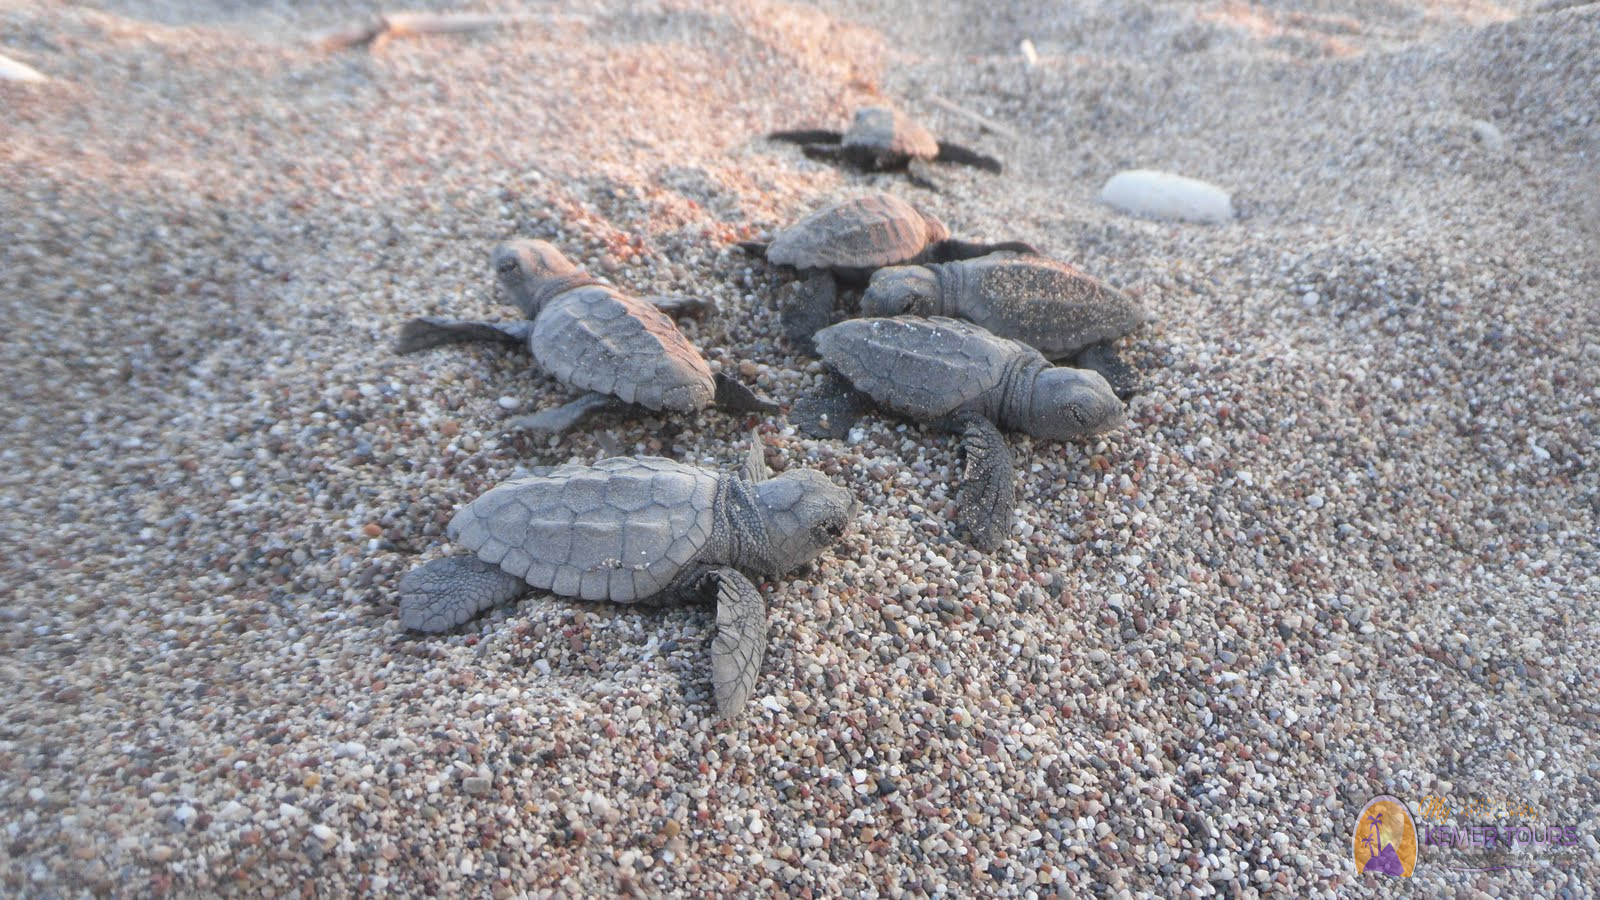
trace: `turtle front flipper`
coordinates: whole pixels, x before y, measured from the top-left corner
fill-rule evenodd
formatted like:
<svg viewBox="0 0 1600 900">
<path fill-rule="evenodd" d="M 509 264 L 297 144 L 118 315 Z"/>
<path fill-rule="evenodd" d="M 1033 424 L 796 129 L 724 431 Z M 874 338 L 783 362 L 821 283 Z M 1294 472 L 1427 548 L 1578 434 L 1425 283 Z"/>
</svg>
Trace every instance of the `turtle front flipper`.
<svg viewBox="0 0 1600 900">
<path fill-rule="evenodd" d="M 744 413 L 767 413 L 774 412 L 780 407 L 776 402 L 758 395 L 741 382 L 721 372 L 716 372 L 713 377 L 715 385 L 714 403 L 718 407 L 731 412 Z"/>
<path fill-rule="evenodd" d="M 966 458 L 962 484 L 958 491 L 958 521 L 966 533 L 968 542 L 978 549 L 988 551 L 998 548 L 1008 535 L 1015 506 L 1015 476 L 1013 460 L 1002 434 L 991 421 L 974 413 L 956 413 L 938 423 L 945 429 L 960 434 Z"/>
<path fill-rule="evenodd" d="M 526 347 L 533 322 L 523 321 L 500 323 L 450 320 L 438 317 L 420 317 L 409 321 L 402 326 L 395 350 L 401 354 L 408 354 L 451 343 L 468 342 L 489 342 L 521 347 Z"/>
<path fill-rule="evenodd" d="M 842 142 L 843 136 L 842 132 L 820 129 L 794 130 L 772 132 L 767 135 L 768 139 L 773 140 L 801 144 L 838 144 Z"/>
<path fill-rule="evenodd" d="M 529 587 L 523 580 L 473 556 L 459 556 L 434 560 L 412 569 L 400 581 L 400 618 L 404 628 L 429 633 L 438 633 L 463 624 L 486 610 L 511 600 L 528 591 Z"/>
<path fill-rule="evenodd" d="M 835 372 L 827 371 L 819 388 L 795 401 L 790 410 L 789 419 L 805 433 L 813 437 L 843 438 L 861 417 L 873 407 L 872 398 L 857 389 L 847 380 Z"/>
<path fill-rule="evenodd" d="M 684 295 L 660 295 L 642 298 L 663 313 L 675 319 L 684 318 L 702 318 L 706 315 L 716 313 L 718 308 L 715 300 Z"/>
<path fill-rule="evenodd" d="M 717 632 L 711 647 L 713 690 L 719 716 L 729 720 L 741 712 L 754 692 L 767 644 L 767 608 L 760 591 L 750 580 L 733 568 L 720 566 L 706 569 L 700 580 L 701 591 L 715 596 L 717 613 Z"/>
<path fill-rule="evenodd" d="M 837 295 L 837 284 L 833 275 L 826 271 L 814 271 L 798 284 L 791 297 L 786 300 L 780 309 L 780 318 L 785 338 L 796 348 L 807 354 L 814 354 L 813 336 L 831 323 Z"/>
<path fill-rule="evenodd" d="M 627 405 L 618 398 L 592 391 L 563 405 L 528 415 L 514 417 L 506 421 L 505 426 L 507 430 L 519 429 L 555 435 L 563 434 L 594 414 L 607 410 L 620 408 Z"/>
<path fill-rule="evenodd" d="M 1119 399 L 1126 401 L 1139 392 L 1140 380 L 1136 370 L 1118 354 L 1112 341 L 1102 341 L 1084 348 L 1071 359 L 1071 366 L 1094 371 L 1103 376 Z"/>
<path fill-rule="evenodd" d="M 810 159 L 833 163 L 845 163 L 864 168 L 859 154 L 852 153 L 849 149 L 838 144 L 822 143 L 808 143 L 801 146 L 802 153 Z"/>
<path fill-rule="evenodd" d="M 986 244 L 950 238 L 933 243 L 918 257 L 921 263 L 939 263 L 976 258 L 1000 252 L 1009 252 L 1027 255 L 1042 255 L 1039 250 L 1032 245 L 1022 241 L 1010 241 Z"/>
<path fill-rule="evenodd" d="M 1003 169 L 1001 161 L 995 158 L 955 144 L 940 141 L 938 145 L 938 152 L 933 160 L 938 162 L 959 164 L 978 168 L 996 174 L 1002 173 Z"/>
</svg>

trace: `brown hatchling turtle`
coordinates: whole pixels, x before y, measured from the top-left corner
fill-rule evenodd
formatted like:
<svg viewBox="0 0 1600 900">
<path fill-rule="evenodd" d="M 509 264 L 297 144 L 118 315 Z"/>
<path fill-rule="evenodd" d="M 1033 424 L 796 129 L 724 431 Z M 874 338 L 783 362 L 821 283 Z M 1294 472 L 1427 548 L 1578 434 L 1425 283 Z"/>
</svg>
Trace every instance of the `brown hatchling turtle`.
<svg viewBox="0 0 1600 900">
<path fill-rule="evenodd" d="M 1000 251 L 1037 254 L 1032 245 L 1015 241 L 981 245 L 953 238 L 943 221 L 892 195 L 877 193 L 846 200 L 818 210 L 781 232 L 771 243 L 746 242 L 740 245 L 748 252 L 764 257 L 769 263 L 794 269 L 803 279 L 795 297 L 781 309 L 786 337 L 799 348 L 809 350 L 812 336 L 831 321 L 839 283 L 862 284 L 881 267 L 941 262 L 977 257 Z"/>
<path fill-rule="evenodd" d="M 816 350 L 829 368 L 821 388 L 795 402 L 788 418 L 813 437 L 843 437 L 859 417 L 873 406 L 962 436 L 966 462 L 958 498 L 958 519 L 975 548 L 995 549 L 1009 532 L 1015 503 L 1013 463 L 1000 429 L 1022 431 L 1040 439 L 1063 440 L 1109 431 L 1125 422 L 1124 408 L 1104 378 L 1094 371 L 1054 366 L 1032 347 L 994 335 L 971 323 L 947 318 L 900 317 L 847 320 L 817 333 Z"/>
<path fill-rule="evenodd" d="M 470 555 L 440 558 L 411 569 L 400 581 L 400 617 L 405 628 L 440 633 L 533 589 L 585 600 L 656 606 L 705 600 L 716 604 L 717 632 L 711 646 L 713 694 L 720 716 L 730 718 L 742 709 L 755 687 L 766 645 L 767 615 L 761 592 L 742 572 L 770 578 L 807 564 L 838 539 L 859 509 L 850 492 L 815 470 L 797 469 L 769 478 L 758 442 L 741 472 L 727 475 L 657 457 L 603 459 L 591 466 L 566 465 L 544 474 L 501 483 L 459 510 L 446 528 L 449 538 Z"/>
<path fill-rule="evenodd" d="M 888 107 L 872 106 L 858 110 L 849 129 L 844 132 L 812 129 L 772 132 L 768 139 L 800 144 L 807 157 L 844 162 L 864 171 L 903 171 L 913 181 L 929 188 L 933 185 L 912 167 L 921 162 L 956 163 L 975 167 L 997 174 L 1004 168 L 999 160 L 952 143 L 940 141 L 925 128 L 901 112 Z"/>
<path fill-rule="evenodd" d="M 999 254 L 975 259 L 884 268 L 873 274 L 860 302 L 863 317 L 890 317 L 902 314 L 959 318 L 976 323 L 995 335 L 1021 341 L 1040 351 L 1048 359 L 1100 371 L 1123 398 L 1132 393 L 1136 377 L 1117 357 L 1111 343 L 1148 321 L 1147 313 L 1133 298 L 1069 265 L 1043 257 Z"/>
<path fill-rule="evenodd" d="M 509 420 L 508 426 L 553 433 L 564 432 L 595 411 L 632 403 L 653 410 L 693 412 L 713 404 L 739 412 L 772 411 L 776 405 L 756 397 L 744 386 L 721 373 L 713 374 L 701 354 L 656 305 L 627 295 L 582 273 L 553 246 L 538 240 L 517 240 L 495 248 L 491 262 L 510 302 L 520 309 L 527 320 L 511 323 L 469 322 L 427 317 L 411 320 L 402 329 L 396 350 L 407 354 L 447 343 L 469 341 L 499 342 L 528 348 L 540 366 L 563 383 L 590 392 L 560 407 Z M 684 308 L 682 300 L 663 298 L 658 303 L 669 308 Z"/>
</svg>

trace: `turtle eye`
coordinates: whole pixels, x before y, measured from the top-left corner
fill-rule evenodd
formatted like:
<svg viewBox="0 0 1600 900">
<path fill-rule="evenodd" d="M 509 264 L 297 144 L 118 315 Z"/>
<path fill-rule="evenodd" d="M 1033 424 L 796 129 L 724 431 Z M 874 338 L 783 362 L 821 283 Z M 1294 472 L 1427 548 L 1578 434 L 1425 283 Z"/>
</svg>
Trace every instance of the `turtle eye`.
<svg viewBox="0 0 1600 900">
<path fill-rule="evenodd" d="M 497 259 L 495 264 L 498 272 L 502 274 L 510 274 L 516 271 L 519 266 L 519 262 L 515 255 L 511 254 L 506 254 Z"/>
</svg>

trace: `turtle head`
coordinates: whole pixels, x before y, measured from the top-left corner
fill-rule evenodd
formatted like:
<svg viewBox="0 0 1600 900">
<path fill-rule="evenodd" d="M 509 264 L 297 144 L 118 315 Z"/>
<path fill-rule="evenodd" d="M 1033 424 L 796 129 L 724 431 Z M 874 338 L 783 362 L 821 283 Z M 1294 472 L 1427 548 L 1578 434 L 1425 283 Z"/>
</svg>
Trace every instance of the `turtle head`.
<svg viewBox="0 0 1600 900">
<path fill-rule="evenodd" d="M 945 315 L 937 278 L 932 270 L 922 266 L 898 266 L 881 269 L 874 273 L 860 303 L 862 317 L 890 317 L 905 314 L 922 316 Z"/>
<path fill-rule="evenodd" d="M 1126 420 L 1124 407 L 1105 378 L 1096 371 L 1064 367 L 1053 367 L 1044 370 L 1038 376 L 1032 391 L 1028 413 L 1020 424 L 1032 436 L 1045 439 L 1062 440 L 1105 432 L 1122 425 Z"/>
<path fill-rule="evenodd" d="M 814 559 L 841 536 L 859 511 L 859 505 L 849 490 L 833 482 L 821 472 L 808 469 L 793 469 L 754 485 L 758 508 L 767 533 L 771 561 L 779 573 L 796 569 Z"/>
<path fill-rule="evenodd" d="M 511 303 L 517 306 L 527 318 L 534 318 L 549 296 L 552 282 L 578 274 L 580 270 L 562 255 L 553 245 L 541 240 L 516 240 L 497 245 L 492 254 L 492 262 L 499 282 L 505 290 Z"/>
</svg>

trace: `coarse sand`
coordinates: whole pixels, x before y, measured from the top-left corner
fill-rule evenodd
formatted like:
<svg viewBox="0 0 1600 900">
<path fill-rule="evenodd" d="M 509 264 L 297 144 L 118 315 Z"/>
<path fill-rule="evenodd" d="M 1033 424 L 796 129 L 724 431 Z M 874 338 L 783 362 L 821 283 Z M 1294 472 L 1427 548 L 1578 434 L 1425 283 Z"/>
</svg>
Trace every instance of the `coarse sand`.
<svg viewBox="0 0 1600 900">
<path fill-rule="evenodd" d="M 0 51 L 50 78 L 0 85 L 0 692 L 0 892 L 18 896 L 264 894 L 793 896 L 1362 895 L 1390 888 L 1351 861 L 1358 814 L 1371 796 L 1395 795 L 1429 823 L 1477 824 L 1485 803 L 1523 823 L 1574 827 L 1576 846 L 1517 850 L 1486 873 L 1483 850 L 1421 846 L 1411 888 L 1423 895 L 1581 897 L 1600 885 L 1600 637 L 1594 625 L 1600 573 L 1600 4 L 1454 0 L 952 3 L 609 2 L 471 7 L 533 14 L 517 26 L 329 51 L 314 36 L 368 20 L 369 4 L 15 0 L 0 5 Z M 896 192 L 975 240 L 1026 240 L 1140 297 L 1156 320 L 1123 342 L 1148 382 L 1124 429 L 1086 443 L 1010 440 L 1021 474 L 1012 540 L 985 556 L 952 539 L 959 455 L 945 434 L 873 416 L 847 442 L 805 439 L 781 417 L 617 415 L 558 440 L 505 432 L 501 421 L 569 396 L 522 353 L 477 345 L 396 356 L 396 328 L 417 314 L 506 319 L 487 260 L 496 241 L 540 237 L 627 291 L 711 297 L 721 314 L 683 327 L 714 363 L 787 404 L 822 371 L 776 336 L 788 279 L 736 250 L 826 202 L 871 190 Z M 855 491 L 866 512 L 814 569 L 769 585 L 770 648 L 750 709 L 731 725 L 716 722 L 708 682 L 709 609 L 620 607 L 533 595 L 446 636 L 411 637 L 397 624 L 395 583 L 416 562 L 450 552 L 441 527 L 459 505 L 520 470 L 640 452 L 732 469 L 758 423 L 773 467 L 815 466 Z M 772 128 L 839 127 L 866 102 L 892 102 L 951 139 L 1006 159 L 1005 175 L 936 167 L 939 191 L 843 171 L 760 137 Z M 1096 201 L 1107 178 L 1135 167 L 1204 179 L 1231 191 L 1238 220 L 1213 226 L 1131 219 Z"/>
</svg>

